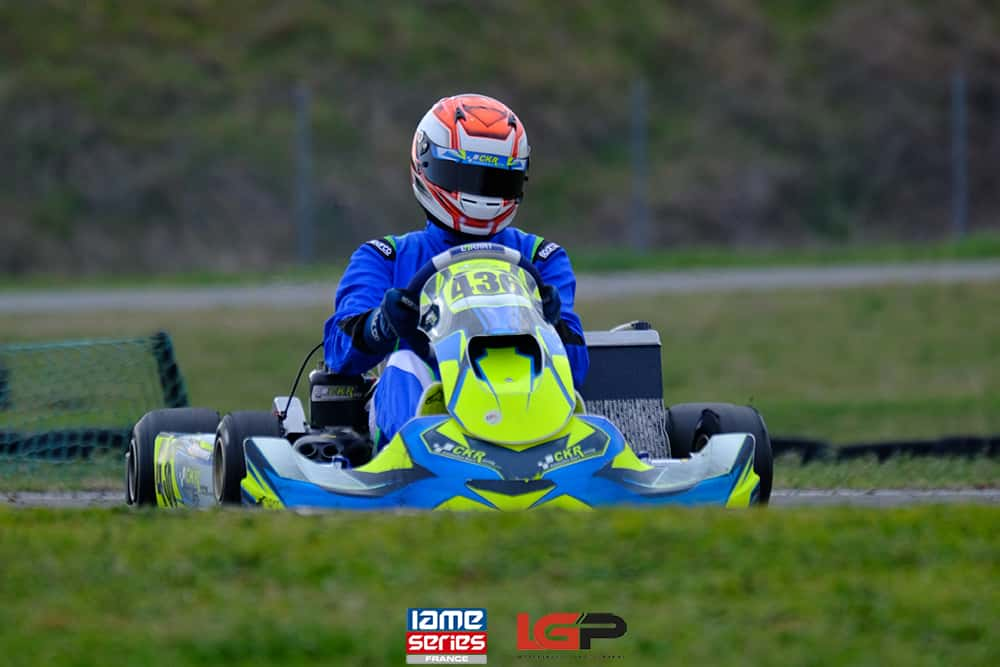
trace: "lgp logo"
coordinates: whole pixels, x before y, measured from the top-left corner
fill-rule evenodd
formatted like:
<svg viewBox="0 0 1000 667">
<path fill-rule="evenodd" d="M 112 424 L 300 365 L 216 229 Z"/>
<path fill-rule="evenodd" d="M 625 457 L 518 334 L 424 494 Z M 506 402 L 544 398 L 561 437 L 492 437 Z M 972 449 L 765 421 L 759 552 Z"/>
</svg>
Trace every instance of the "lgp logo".
<svg viewBox="0 0 1000 667">
<path fill-rule="evenodd" d="M 452 608 L 409 608 L 407 615 L 406 664 L 485 664 L 487 660 L 487 624 L 486 609 Z"/>
<path fill-rule="evenodd" d="M 614 614 L 599 612 L 585 613 L 552 613 L 541 617 L 532 626 L 529 614 L 520 612 L 517 616 L 517 649 L 523 651 L 565 651 L 590 650 L 593 639 L 612 639 L 622 637 L 627 632 L 627 625 L 623 618 Z"/>
</svg>

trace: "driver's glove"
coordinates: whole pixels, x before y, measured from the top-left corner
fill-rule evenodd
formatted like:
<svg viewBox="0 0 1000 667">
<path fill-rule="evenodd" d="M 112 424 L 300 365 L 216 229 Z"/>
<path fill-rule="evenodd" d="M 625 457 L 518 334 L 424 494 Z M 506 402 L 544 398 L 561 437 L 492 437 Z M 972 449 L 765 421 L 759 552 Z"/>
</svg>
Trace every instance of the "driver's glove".
<svg viewBox="0 0 1000 667">
<path fill-rule="evenodd" d="M 543 285 L 540 290 L 540 294 L 542 301 L 542 307 L 545 320 L 554 326 L 561 320 L 561 298 L 558 289 L 552 285 Z"/>
<path fill-rule="evenodd" d="M 380 305 L 371 312 L 365 324 L 364 339 L 371 350 L 377 354 L 387 354 L 394 348 L 398 339 L 413 341 L 416 337 L 419 313 L 417 305 L 402 289 L 393 288 L 387 290 Z"/>
</svg>

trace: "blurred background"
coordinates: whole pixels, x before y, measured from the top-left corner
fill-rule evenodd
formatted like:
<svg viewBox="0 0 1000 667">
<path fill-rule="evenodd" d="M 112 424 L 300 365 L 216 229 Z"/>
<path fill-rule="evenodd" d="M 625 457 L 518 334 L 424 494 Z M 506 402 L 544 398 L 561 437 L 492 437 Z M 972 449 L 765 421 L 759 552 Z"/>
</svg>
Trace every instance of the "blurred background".
<svg viewBox="0 0 1000 667">
<path fill-rule="evenodd" d="M 579 250 L 604 248 L 771 247 L 938 240 L 1000 227 L 1000 5 L 989 0 L 924 1 L 906 0 L 551 2 L 479 1 L 336 2 L 39 0 L 0 2 L 0 272 L 8 277 L 44 273 L 65 275 L 259 269 L 345 258 L 361 241 L 423 224 L 407 178 L 409 142 L 418 119 L 440 96 L 477 90 L 505 101 L 523 118 L 532 146 L 531 178 L 517 224 Z"/>
</svg>

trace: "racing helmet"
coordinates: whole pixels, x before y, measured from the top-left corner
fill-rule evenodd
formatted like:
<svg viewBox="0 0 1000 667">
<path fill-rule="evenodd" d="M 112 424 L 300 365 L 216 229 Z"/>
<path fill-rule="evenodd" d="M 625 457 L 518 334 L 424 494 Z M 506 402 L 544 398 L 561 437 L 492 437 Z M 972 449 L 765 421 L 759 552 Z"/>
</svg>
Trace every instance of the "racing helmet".
<svg viewBox="0 0 1000 667">
<path fill-rule="evenodd" d="M 414 194 L 428 215 L 440 225 L 468 235 L 493 236 L 512 222 L 522 198 L 530 150 L 525 130 L 515 114 L 504 104 L 492 98 L 477 94 L 461 94 L 439 100 L 423 117 L 416 129 L 411 150 L 411 177 Z"/>
</svg>

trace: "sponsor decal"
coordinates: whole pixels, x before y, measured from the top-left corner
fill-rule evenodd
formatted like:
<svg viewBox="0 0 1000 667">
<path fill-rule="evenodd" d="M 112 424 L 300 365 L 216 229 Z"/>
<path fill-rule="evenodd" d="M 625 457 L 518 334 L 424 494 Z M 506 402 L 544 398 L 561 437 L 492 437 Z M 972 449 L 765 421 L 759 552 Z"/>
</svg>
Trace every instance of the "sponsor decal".
<svg viewBox="0 0 1000 667">
<path fill-rule="evenodd" d="M 506 166 L 506 158 L 501 158 L 500 156 L 482 153 L 475 153 L 469 152 L 466 156 L 466 160 L 471 163 L 480 163 L 498 167 L 501 165 L 501 160 L 504 159 L 504 166 Z"/>
<path fill-rule="evenodd" d="M 425 312 L 422 317 L 420 325 L 423 330 L 427 331 L 433 329 L 438 324 L 440 317 L 440 312 L 439 308 L 436 304 L 432 304 Z"/>
<path fill-rule="evenodd" d="M 560 246 L 554 242 L 549 241 L 547 242 L 543 241 L 540 245 L 538 250 L 535 256 L 536 260 L 546 260 L 555 252 L 560 249 Z"/>
<path fill-rule="evenodd" d="M 474 242 L 460 245 L 452 249 L 451 253 L 454 255 L 480 251 L 491 251 L 499 255 L 504 254 L 504 249 L 496 244 L 489 242 Z"/>
<path fill-rule="evenodd" d="M 317 402 L 336 401 L 349 400 L 363 398 L 365 394 L 362 388 L 352 385 L 317 385 L 312 387 L 311 394 L 311 400 Z"/>
<path fill-rule="evenodd" d="M 545 455 L 543 459 L 538 462 L 538 467 L 543 471 L 547 471 L 552 468 L 559 467 L 585 458 L 589 458 L 595 454 L 594 450 L 589 449 L 585 452 L 583 448 L 579 445 L 571 445 L 567 444 L 564 448 Z"/>
<path fill-rule="evenodd" d="M 588 435 L 571 443 L 568 435 L 534 446 L 524 452 L 518 452 L 468 436 L 464 436 L 464 443 L 458 443 L 435 426 L 429 428 L 421 434 L 421 439 L 428 451 L 433 454 L 483 466 L 496 471 L 502 479 L 537 479 L 554 470 L 604 455 L 611 439 L 605 432 L 595 429 Z"/>
<path fill-rule="evenodd" d="M 431 448 L 434 453 L 439 455 L 466 461 L 470 461 L 482 465 L 486 456 L 485 452 L 468 446 L 463 444 L 450 441 L 438 441 L 431 443 Z"/>
<path fill-rule="evenodd" d="M 529 613 L 517 613 L 517 651 L 571 651 L 592 650 L 594 640 L 607 640 L 619 638 L 626 634 L 627 624 L 623 618 L 615 614 L 604 612 L 558 612 L 544 615 L 532 623 Z"/>
<path fill-rule="evenodd" d="M 406 664 L 487 664 L 487 611 L 482 608 L 409 608 L 407 612 Z"/>
<path fill-rule="evenodd" d="M 482 165 L 502 169 L 527 171 L 528 159 L 472 151 L 460 149 L 446 149 L 435 147 L 433 153 L 436 157 L 465 164 Z"/>
<path fill-rule="evenodd" d="M 181 478 L 181 485 L 193 488 L 196 492 L 200 485 L 200 470 L 193 467 L 186 466 L 181 469 L 180 480 Z"/>
<path fill-rule="evenodd" d="M 395 255 L 396 253 L 394 247 L 386 241 L 382 239 L 374 239 L 366 242 L 366 244 L 374 248 L 379 252 L 387 259 L 391 260 L 395 259 Z"/>
</svg>

